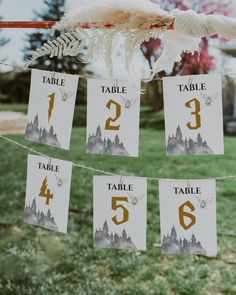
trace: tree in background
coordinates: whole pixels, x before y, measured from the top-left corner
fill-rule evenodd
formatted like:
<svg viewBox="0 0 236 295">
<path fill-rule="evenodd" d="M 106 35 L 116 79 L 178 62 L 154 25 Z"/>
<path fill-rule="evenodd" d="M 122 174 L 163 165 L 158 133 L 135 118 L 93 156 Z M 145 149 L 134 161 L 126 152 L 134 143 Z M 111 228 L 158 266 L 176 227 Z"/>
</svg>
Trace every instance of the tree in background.
<svg viewBox="0 0 236 295">
<path fill-rule="evenodd" d="M 3 73 L 0 76 L 0 81 L 2 94 L 0 97 L 0 102 L 13 103 L 27 103 L 28 101 L 30 85 L 30 71 L 23 71 L 19 72 L 11 71 L 13 72 Z M 34 68 L 51 71 L 64 72 L 72 74 L 80 74 L 84 71 L 85 64 L 79 62 L 73 57 L 52 58 L 46 57 L 42 57 L 34 62 L 33 67 Z M 64 13 L 65 5 L 66 0 L 44 0 L 44 9 L 40 12 L 34 12 L 35 16 L 35 21 L 58 21 Z M 24 60 L 27 60 L 36 49 L 41 47 L 45 43 L 47 39 L 56 38 L 62 33 L 58 31 L 50 31 L 51 36 L 46 36 L 46 30 L 35 30 L 33 33 L 27 34 L 26 44 L 27 44 L 23 50 L 24 56 Z M 77 95 L 76 103 L 85 104 L 86 102 L 86 79 L 80 79 Z"/>
<path fill-rule="evenodd" d="M 10 39 L 3 36 L 0 36 L 0 44 L 0 48 L 5 45 L 10 41 Z M 0 35 L 1 35 L 2 31 L 1 29 L 0 31 Z M 0 4 L 1 6 L 1 2 L 3 1 L 0 0 Z M 2 20 L 2 17 L 0 17 L 0 20 Z"/>
<path fill-rule="evenodd" d="M 58 71 L 63 71 L 68 72 L 72 74 L 77 74 L 81 71 L 84 66 L 83 64 L 77 62 L 76 58 L 70 57 L 65 57 L 57 58 L 59 57 L 50 58 L 47 56 L 37 59 L 34 63 L 34 67 L 47 70 Z M 35 21 L 58 21 L 63 16 L 65 9 L 65 0 L 44 0 L 44 9 L 40 12 L 35 12 Z M 29 59 L 34 51 L 39 48 L 49 39 L 57 38 L 61 33 L 60 31 L 51 31 L 50 36 L 45 34 L 45 30 L 38 30 L 32 33 L 27 34 L 27 44 L 24 49 L 24 58 L 25 60 Z"/>
<path fill-rule="evenodd" d="M 196 53 L 192 54 L 188 53 L 183 53 L 181 61 L 174 64 L 173 69 L 170 75 L 173 76 L 178 75 L 176 74 L 182 75 L 205 74 L 214 69 L 215 65 L 215 58 L 209 52 L 209 42 L 210 38 L 202 38 L 202 41 L 200 45 L 200 54 Z M 159 5 L 166 11 L 170 11 L 176 8 L 181 10 L 185 10 L 192 9 L 199 13 L 212 14 L 221 14 L 227 16 L 229 15 L 232 9 L 231 4 L 231 0 L 214 1 L 204 0 L 187 0 L 183 1 L 177 0 L 153 0 L 151 1 Z M 155 60 L 160 56 L 162 50 L 161 43 L 161 39 L 152 39 L 147 42 L 144 42 L 141 46 L 141 50 L 144 56 L 148 62 L 150 69 L 152 69 L 152 65 Z M 151 106 L 153 110 L 159 110 L 163 109 L 162 88 L 159 81 L 154 81 L 150 86 L 148 98 L 148 102 Z M 159 78 L 167 75 L 167 73 L 163 71 L 158 74 Z M 224 41 L 224 39 L 219 39 L 220 41 Z M 218 36 L 213 36 L 214 39 Z"/>
<path fill-rule="evenodd" d="M 62 72 L 66 72 L 72 74 L 80 74 L 83 72 L 85 65 L 77 60 L 75 57 L 58 57 L 50 58 L 47 56 L 38 59 L 34 62 L 33 67 L 38 68 L 44 70 L 48 70 Z M 65 9 L 65 0 L 44 0 L 44 9 L 40 12 L 35 12 L 35 21 L 58 21 L 63 16 Z M 28 60 L 36 49 L 41 47 L 48 39 L 56 38 L 62 33 L 59 31 L 54 31 L 49 35 L 45 35 L 45 31 L 36 30 L 38 31 L 28 34 L 26 40 L 27 44 L 24 49 L 24 59 Z M 85 101 L 85 91 L 86 81 L 81 79 L 78 89 L 78 95 L 76 96 L 80 98 L 80 103 Z"/>
<path fill-rule="evenodd" d="M 10 39 L 5 37 L 6 36 L 2 36 L 2 30 L 0 30 L 0 48 L 1 48 L 5 45 L 10 41 Z M 3 98 L 3 100 L 7 98 L 7 96 L 3 93 L 1 79 L 0 80 L 0 86 L 1 84 L 0 91 L 0 102 Z M 4 58 L 0 58 L 0 61 L 3 62 L 4 60 Z M 3 1 L 0 0 L 0 4 L 1 6 L 1 2 Z M 0 17 L 0 20 L 2 20 L 2 17 Z"/>
<path fill-rule="evenodd" d="M 0 48 L 8 43 L 10 40 L 9 38 L 2 36 L 0 36 Z M 0 35 L 2 31 L 3 30 L 0 30 Z M 2 20 L 2 17 L 0 17 L 0 20 Z"/>
</svg>

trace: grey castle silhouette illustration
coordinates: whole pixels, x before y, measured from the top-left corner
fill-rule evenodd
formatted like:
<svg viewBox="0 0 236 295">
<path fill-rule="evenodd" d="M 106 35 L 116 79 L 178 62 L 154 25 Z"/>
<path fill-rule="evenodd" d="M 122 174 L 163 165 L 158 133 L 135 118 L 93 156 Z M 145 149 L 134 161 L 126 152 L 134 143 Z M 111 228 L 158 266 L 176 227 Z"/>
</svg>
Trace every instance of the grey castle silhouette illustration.
<svg viewBox="0 0 236 295">
<path fill-rule="evenodd" d="M 44 128 L 39 127 L 39 123 L 38 114 L 37 114 L 34 119 L 34 121 L 30 122 L 27 123 L 25 134 L 25 138 L 31 141 L 32 141 L 48 145 L 53 146 L 60 147 L 60 143 L 57 137 L 57 135 L 54 131 L 54 130 L 53 126 L 51 126 L 49 131 L 45 131 L 47 130 Z"/>
<path fill-rule="evenodd" d="M 55 222 L 54 218 L 51 214 L 51 212 L 49 208 L 46 215 L 43 212 L 37 211 L 36 202 L 35 198 L 34 198 L 31 205 L 25 206 L 24 215 L 24 221 L 30 224 L 36 225 L 39 226 L 49 229 L 53 230 L 58 231 L 58 228 Z"/>
<path fill-rule="evenodd" d="M 182 132 L 180 126 L 178 126 L 176 130 L 176 134 L 168 137 L 167 150 L 167 154 L 170 155 L 199 155 L 214 154 L 213 150 L 208 146 L 206 141 L 203 140 L 200 134 L 201 133 L 198 133 L 196 141 L 193 141 L 190 137 L 187 141 L 187 138 L 183 139 Z"/>
<path fill-rule="evenodd" d="M 109 230 L 108 225 L 106 220 L 103 225 L 103 228 L 96 229 L 94 237 L 94 247 L 103 248 L 108 248 L 127 249 L 136 249 L 136 248 L 130 237 L 128 237 L 126 232 L 124 229 L 121 236 L 120 237 L 117 233 L 113 234 L 114 233 L 109 234 Z"/>
<path fill-rule="evenodd" d="M 171 233 L 163 236 L 162 243 L 162 254 L 205 254 L 207 253 L 205 249 L 204 249 L 199 241 L 197 241 L 195 235 L 193 234 L 191 238 L 191 242 L 186 239 L 177 239 L 177 235 L 175 227 L 173 226 L 171 230 Z"/>
<path fill-rule="evenodd" d="M 102 139 L 102 134 L 101 129 L 99 124 L 96 131 L 96 134 L 93 133 L 92 136 L 90 133 L 89 135 L 87 143 L 87 151 L 88 153 L 97 154 L 106 154 L 123 156 L 127 156 L 129 155 L 122 142 L 121 143 L 117 134 L 115 137 L 114 142 L 109 139 Z"/>
</svg>

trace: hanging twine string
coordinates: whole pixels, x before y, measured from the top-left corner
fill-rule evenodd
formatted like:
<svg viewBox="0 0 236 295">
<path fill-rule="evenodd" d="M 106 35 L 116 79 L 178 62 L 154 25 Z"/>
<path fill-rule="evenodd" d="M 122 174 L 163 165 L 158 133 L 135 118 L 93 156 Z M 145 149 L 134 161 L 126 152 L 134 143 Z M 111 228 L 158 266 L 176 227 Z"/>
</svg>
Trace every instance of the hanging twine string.
<svg viewBox="0 0 236 295">
<path fill-rule="evenodd" d="M 34 69 L 32 68 L 26 68 L 22 66 L 19 66 L 6 63 L 0 62 L 0 65 L 6 66 L 22 70 L 26 71 L 30 71 Z M 80 78 L 85 79 L 93 78 L 94 79 L 100 79 L 109 81 L 113 79 L 103 78 L 102 78 L 92 75 L 86 75 L 74 74 Z M 227 74 L 222 74 L 222 76 L 232 76 L 236 75 L 236 73 L 225 73 Z M 150 82 L 150 78 L 144 78 L 140 80 L 142 81 Z M 157 80 L 162 81 L 163 79 L 164 78 L 156 77 L 155 78 L 151 80 Z M 115 78 L 112 80 L 120 80 Z"/>
<path fill-rule="evenodd" d="M 22 66 L 19 66 L 6 63 L 0 62 L 0 65 L 7 66 L 18 69 L 26 71 L 30 71 L 33 69 L 31 68 L 26 68 Z M 86 79 L 93 78 L 98 79 L 98 77 L 97 76 L 89 75 L 81 75 L 77 74 L 75 75 L 79 77 L 79 78 Z M 141 79 L 141 81 L 150 81 L 150 79 L 148 78 L 143 78 L 145 79 Z M 156 77 L 156 78 L 152 79 L 155 80 L 160 80 L 161 82 L 162 78 L 160 78 Z M 111 79 L 102 78 L 100 79 L 110 81 Z M 119 79 L 115 79 L 113 80 L 117 80 Z"/>
<path fill-rule="evenodd" d="M 39 155 L 43 157 L 48 158 L 50 159 L 51 157 L 37 151 L 29 147 L 19 143 L 9 138 L 2 135 L 0 135 L 0 138 L 4 139 L 4 140 L 16 145 L 31 152 Z M 116 174 L 106 171 L 98 169 L 84 165 L 76 163 L 72 163 L 73 166 L 78 168 L 85 169 L 103 174 L 107 175 L 116 176 L 121 176 L 120 174 Z M 27 69 L 23 67 L 6 63 L 0 62 L 0 66 L 1 65 L 7 66 L 27 71 L 31 71 L 33 69 L 27 68 Z M 224 176 L 212 178 L 207 178 L 209 179 L 220 180 L 231 179 L 235 179 L 236 175 L 227 175 L 229 176 Z M 165 178 L 147 177 L 145 177 L 149 180 L 159 181 L 160 180 L 173 180 L 171 179 Z M 85 79 L 90 78 L 97 78 L 97 77 L 89 75 L 76 75 L 78 76 Z M 236 75 L 236 73 L 232 73 L 230 74 L 224 74 L 225 76 Z M 154 80 L 162 80 L 162 78 L 154 78 Z M 150 79 L 142 79 L 142 81 L 150 81 Z M 112 80 L 110 79 L 103 79 L 106 80 Z"/>
<path fill-rule="evenodd" d="M 33 153 L 49 159 L 51 159 L 51 157 L 46 155 L 20 143 L 13 140 L 7 137 L 0 135 L 0 138 L 10 143 L 18 146 Z M 96 172 L 106 175 L 113 176 L 117 176 L 121 177 L 121 175 L 111 173 L 111 172 L 106 171 L 87 166 L 80 164 L 76 163 L 72 163 L 73 166 L 78 168 L 85 169 Z M 226 176 L 214 178 L 213 179 L 217 180 L 234 179 L 236 178 L 236 174 L 231 176 Z M 231 232 L 227 233 L 223 233 L 219 232 L 218 233 L 217 235 L 221 236 L 225 236 L 235 238 L 236 234 Z M 76 209 L 70 209 L 70 212 L 78 213 L 84 213 L 88 214 L 88 213 L 92 214 L 92 212 L 85 211 L 81 211 Z M 162 180 L 167 180 L 164 178 L 157 178 L 147 177 L 148 180 L 153 180 L 157 181 Z M 162 246 L 159 244 L 154 243 L 152 247 L 156 247 L 160 248 Z M 0 226 L 6 226 L 5 222 L 4 224 L 0 224 Z M 6 225 L 9 226 L 9 224 Z M 170 180 L 172 179 L 167 179 Z"/>
<path fill-rule="evenodd" d="M 46 158 L 50 160 L 53 157 L 51 157 L 33 149 L 2 135 L 0 135 L 0 138 L 10 143 L 18 146 L 33 153 L 41 156 Z M 122 175 L 120 174 L 112 173 L 108 171 L 103 170 L 88 166 L 78 163 L 73 163 L 72 161 L 72 166 L 100 173 L 106 175 L 113 176 L 117 176 L 121 177 Z M 232 179 L 236 179 L 236 175 L 229 175 L 227 176 L 223 176 L 210 178 L 206 178 L 206 180 L 221 180 Z M 149 180 L 155 181 L 164 180 L 168 180 L 172 181 L 174 179 L 166 178 L 149 177 L 141 176 Z"/>
<path fill-rule="evenodd" d="M 16 145 L 35 154 L 39 155 L 46 158 L 50 160 L 52 157 L 49 156 L 35 150 L 29 147 L 22 144 L 2 135 L 0 135 L 0 138 L 4 139 L 4 140 Z M 76 167 L 93 171 L 104 174 L 113 176 L 117 176 L 118 175 L 102 170 L 91 167 L 76 163 L 72 163 L 73 166 Z"/>
</svg>

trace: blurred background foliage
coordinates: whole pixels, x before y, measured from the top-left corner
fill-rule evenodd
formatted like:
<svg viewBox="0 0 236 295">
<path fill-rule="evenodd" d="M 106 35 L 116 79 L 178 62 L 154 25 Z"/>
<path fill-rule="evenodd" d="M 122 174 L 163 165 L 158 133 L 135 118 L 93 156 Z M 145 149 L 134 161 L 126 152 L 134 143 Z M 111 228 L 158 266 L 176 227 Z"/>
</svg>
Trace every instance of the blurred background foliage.
<svg viewBox="0 0 236 295">
<path fill-rule="evenodd" d="M 148 183 L 148 213 L 147 251 L 115 251 L 111 249 L 92 249 L 92 173 L 82 169 L 73 169 L 69 218 L 68 233 L 64 235 L 28 225 L 23 222 L 23 212 L 25 192 L 26 158 L 28 152 L 1 140 L 0 167 L 0 198 L 1 202 L 0 211 L 0 295 L 48 295 L 97 295 L 116 294 L 129 295 L 209 295 L 236 294 L 236 266 L 235 233 L 236 224 L 235 213 L 235 198 L 236 184 L 234 180 L 217 182 L 217 191 L 218 256 L 214 259 L 195 255 L 189 256 L 164 256 L 160 254 L 160 226 L 157 184 L 154 180 Z M 142 98 L 140 121 L 140 157 L 136 159 L 123 157 L 119 158 L 91 155 L 87 155 L 84 150 L 85 128 L 77 128 L 86 125 L 86 79 L 80 79 L 74 118 L 70 152 L 25 141 L 21 134 L 7 136 L 44 154 L 124 175 L 146 176 L 188 179 L 190 171 L 192 178 L 209 177 L 236 174 L 235 162 L 236 148 L 235 138 L 225 137 L 225 155 L 214 157 L 209 156 L 189 157 L 165 157 L 164 132 L 155 129 L 164 129 L 162 81 L 156 81 L 141 84 L 146 91 Z M 30 71 L 13 70 L 6 72 L 0 72 L 0 113 L 9 111 L 27 113 L 30 81 Z M 200 55 L 183 54 L 181 62 L 175 64 L 171 73 L 161 72 L 158 77 L 169 75 L 191 75 L 211 72 L 215 69 L 218 57 L 213 55 L 209 49 L 211 45 L 211 40 L 205 37 L 202 41 Z M 177 8 L 184 10 L 191 8 L 199 12 L 229 14 L 234 3 L 227 0 L 218 1 L 194 0 L 152 0 L 168 11 Z M 66 58 L 62 60 L 43 58 L 34 63 L 34 68 L 78 74 L 86 73 L 86 67 L 74 58 Z M 232 76 L 224 76 L 223 84 L 224 119 L 229 120 L 235 119 L 235 83 Z M 58 20 L 63 13 L 66 0 L 44 0 L 44 10 L 34 13 L 36 20 Z M 151 70 L 154 60 L 160 56 L 162 48 L 160 40 L 151 40 L 142 44 L 141 50 Z M 25 60 L 31 55 L 32 51 L 43 44 L 46 37 L 43 32 L 38 30 L 28 35 L 25 40 L 24 56 Z M 2 30 L 0 31 L 0 51 L 9 41 Z M 213 38 L 217 45 L 225 44 L 225 40 Z"/>
<path fill-rule="evenodd" d="M 157 77 L 181 75 L 205 74 L 214 70 L 218 59 L 209 50 L 212 39 L 218 47 L 227 40 L 213 36 L 213 38 L 203 38 L 200 47 L 200 53 L 196 53 L 192 55 L 188 53 L 183 53 L 181 61 L 174 64 L 173 69 L 171 73 L 162 72 L 158 73 Z M 24 104 L 28 103 L 30 80 L 30 71 L 13 70 L 12 71 L 0 73 L 0 103 L 17 103 Z M 200 13 L 203 12 L 209 14 L 219 13 L 227 16 L 231 12 L 233 3 L 232 0 L 217 1 L 201 0 L 186 1 L 172 0 L 151 0 L 167 11 L 177 8 L 182 10 L 193 9 Z M 74 74 L 92 74 L 86 70 L 86 65 L 79 61 L 83 54 L 76 58 L 72 57 L 54 58 L 43 57 L 37 60 L 33 65 L 34 68 L 43 69 Z M 163 104 L 162 81 L 153 80 L 152 82 L 142 84 L 142 87 L 145 91 L 141 99 L 142 105 L 149 108 L 148 115 L 163 111 Z M 61 18 L 65 9 L 66 0 L 43 0 L 44 8 L 40 11 L 34 11 L 34 20 L 57 20 Z M 32 33 L 27 34 L 23 51 L 25 62 L 31 56 L 33 51 L 42 46 L 45 41 L 49 38 L 58 37 L 59 31 L 51 32 L 46 35 L 44 30 L 37 30 Z M 152 39 L 143 43 L 140 48 L 151 70 L 154 61 L 159 57 L 162 51 L 161 39 Z M 226 116 L 233 116 L 234 101 L 235 93 L 235 84 L 233 79 L 227 76 L 224 80 L 224 112 Z M 77 105 L 86 105 L 86 79 L 80 79 L 76 102 Z M 9 41 L 0 30 L 0 42 L 1 48 L 9 42 Z"/>
<path fill-rule="evenodd" d="M 6 73 L 0 73 L 0 103 L 28 103 L 30 80 L 30 71 L 16 71 L 14 70 Z M 56 58 L 58 57 L 50 58 L 46 56 L 34 61 L 33 68 L 58 72 L 63 72 L 71 74 L 83 74 L 84 72 L 85 65 L 79 61 L 80 55 L 76 58 L 70 57 Z M 25 63 L 31 56 L 33 52 L 38 48 L 39 48 L 49 39 L 56 39 L 62 32 L 50 30 L 50 33 L 45 35 L 45 30 L 37 30 L 34 32 L 26 35 L 25 46 L 23 50 Z M 44 9 L 40 12 L 34 11 L 34 21 L 45 21 L 50 20 L 55 21 L 59 20 L 64 15 L 66 0 L 44 0 Z M 86 80 L 81 78 L 78 88 L 76 104 L 86 104 Z M 6 45 L 8 41 L 6 38 L 2 37 L 0 40 L 0 46 Z"/>
<path fill-rule="evenodd" d="M 213 70 L 214 70 L 216 61 L 214 56 L 209 53 L 209 43 L 212 38 L 218 40 L 218 43 L 225 42 L 225 40 L 216 36 L 211 36 L 211 38 L 202 38 L 199 53 L 195 52 L 193 55 L 189 53 L 183 53 L 180 62 L 176 62 L 174 65 L 171 73 L 166 73 L 164 70 L 156 75 L 161 78 L 167 76 L 185 75 L 206 74 Z M 196 0 L 189 1 L 187 0 L 183 1 L 177 0 L 152 0 L 152 2 L 159 4 L 165 11 L 170 11 L 176 8 L 183 10 L 192 9 L 199 13 L 212 14 L 221 14 L 228 16 L 232 9 L 233 4 L 231 0 L 222 1 Z M 153 110 L 159 111 L 163 109 L 163 96 L 161 84 L 161 81 L 157 81 L 153 80 L 148 87 L 148 94 L 146 100 Z M 152 69 L 153 62 L 159 57 L 162 51 L 161 39 L 152 39 L 143 43 L 141 47 L 141 50 L 149 65 L 150 69 Z"/>
</svg>

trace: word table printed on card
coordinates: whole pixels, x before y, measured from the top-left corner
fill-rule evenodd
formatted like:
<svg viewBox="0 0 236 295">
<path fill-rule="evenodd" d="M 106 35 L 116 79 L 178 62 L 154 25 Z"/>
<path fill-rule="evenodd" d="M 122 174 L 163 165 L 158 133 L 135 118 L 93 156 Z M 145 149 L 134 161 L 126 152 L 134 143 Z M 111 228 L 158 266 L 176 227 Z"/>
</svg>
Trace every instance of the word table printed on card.
<svg viewBox="0 0 236 295">
<path fill-rule="evenodd" d="M 223 127 L 222 98 L 222 83 L 220 74 L 210 74 L 208 75 L 202 75 L 167 77 L 163 79 L 164 100 L 165 120 L 166 148 L 167 155 L 175 156 L 182 155 L 203 155 L 224 154 Z"/>
<path fill-rule="evenodd" d="M 30 95 L 27 120 L 27 124 L 25 134 L 25 138 L 32 141 L 68 150 L 70 145 L 71 134 L 73 117 L 78 83 L 78 75 L 73 75 L 37 70 L 32 70 L 31 81 Z"/>
<path fill-rule="evenodd" d="M 216 256 L 217 252 L 216 216 L 216 187 L 215 180 L 160 180 L 159 185 L 160 211 L 161 233 L 162 254 L 200 254 L 212 256 Z"/>
<path fill-rule="evenodd" d="M 147 182 L 146 178 L 111 176 L 94 176 L 93 181 L 93 198 L 94 220 L 94 247 L 101 248 L 133 249 L 142 250 L 146 250 L 146 221 L 147 199 Z"/>
<path fill-rule="evenodd" d="M 72 167 L 72 162 L 65 161 L 52 158 L 48 159 L 40 156 L 28 155 L 27 179 L 24 218 L 25 222 L 31 224 L 46 228 L 48 229 L 65 233 L 67 232 L 67 227 L 69 204 L 70 191 Z"/>
<path fill-rule="evenodd" d="M 140 89 L 138 89 L 130 82 L 124 81 L 110 80 L 88 79 L 87 104 L 87 142 L 86 147 L 87 153 L 95 154 L 123 156 L 138 156 L 139 142 L 139 127 L 140 105 Z"/>
</svg>

